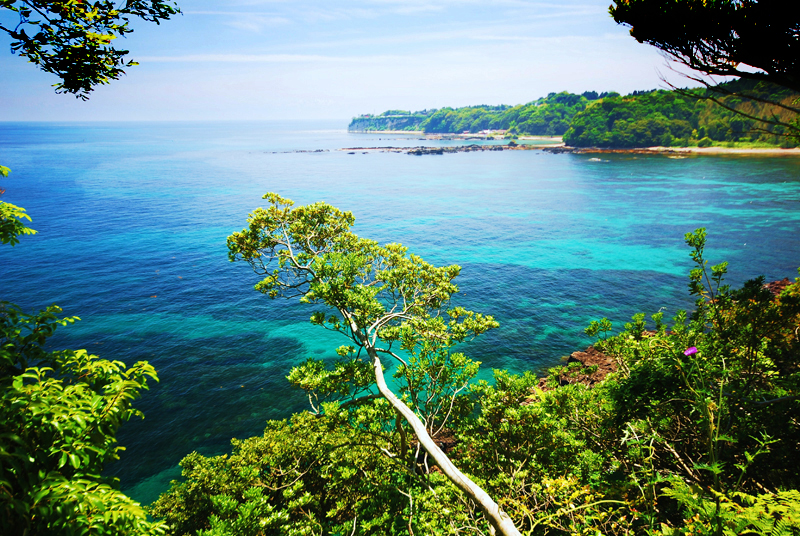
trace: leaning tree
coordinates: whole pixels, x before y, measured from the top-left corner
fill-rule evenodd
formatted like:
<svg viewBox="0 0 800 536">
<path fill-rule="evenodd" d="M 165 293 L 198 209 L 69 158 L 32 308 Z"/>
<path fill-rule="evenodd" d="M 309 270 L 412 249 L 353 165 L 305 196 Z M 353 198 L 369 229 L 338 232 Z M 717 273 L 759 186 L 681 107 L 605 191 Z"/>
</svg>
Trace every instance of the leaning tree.
<svg viewBox="0 0 800 536">
<path fill-rule="evenodd" d="M 463 366 L 463 358 L 449 353 L 451 345 L 483 333 L 499 324 L 492 318 L 450 305 L 450 297 L 458 291 L 453 279 L 461 272 L 458 266 L 434 267 L 399 244 L 380 245 L 349 232 L 355 217 L 323 202 L 295 208 L 293 202 L 268 192 L 269 207 L 256 209 L 248 218 L 248 227 L 227 237 L 230 260 L 245 260 L 263 278 L 254 288 L 271 297 L 299 298 L 300 302 L 324 306 L 325 311 L 314 312 L 311 322 L 342 334 L 353 344 L 338 349 L 338 354 L 352 361 L 338 368 L 338 387 L 321 380 L 322 370 L 313 360 L 295 369 L 289 379 L 310 391 L 325 382 L 325 394 L 349 395 L 352 391 L 342 385 L 349 382 L 363 384 L 364 366 L 378 393 L 364 394 L 364 398 L 381 395 L 409 425 L 418 441 L 443 473 L 483 510 L 494 530 L 505 535 L 520 534 L 510 518 L 487 493 L 454 465 L 432 437 L 442 427 L 454 400 L 453 396 L 418 396 L 421 391 L 437 391 L 433 385 L 444 371 L 451 371 Z M 384 375 L 384 358 L 398 363 L 406 395 L 402 399 L 388 385 Z M 358 399 L 349 399 L 348 404 L 357 403 Z"/>
</svg>

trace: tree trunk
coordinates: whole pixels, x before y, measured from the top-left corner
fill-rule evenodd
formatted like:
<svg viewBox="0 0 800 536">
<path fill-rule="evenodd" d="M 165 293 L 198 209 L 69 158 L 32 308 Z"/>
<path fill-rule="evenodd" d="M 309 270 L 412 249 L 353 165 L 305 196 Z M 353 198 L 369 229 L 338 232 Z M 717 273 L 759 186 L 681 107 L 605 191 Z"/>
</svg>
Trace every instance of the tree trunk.
<svg viewBox="0 0 800 536">
<path fill-rule="evenodd" d="M 365 345 L 372 360 L 377 385 L 380 392 L 390 403 L 406 420 L 412 428 L 421 444 L 431 456 L 444 474 L 460 489 L 464 492 L 480 506 L 497 532 L 505 536 L 521 536 L 510 517 L 500 509 L 496 502 L 481 488 L 465 475 L 451 462 L 447 456 L 435 443 L 428 433 L 425 427 L 417 415 L 388 388 L 383 373 L 382 365 L 377 353 L 371 345 Z"/>
</svg>

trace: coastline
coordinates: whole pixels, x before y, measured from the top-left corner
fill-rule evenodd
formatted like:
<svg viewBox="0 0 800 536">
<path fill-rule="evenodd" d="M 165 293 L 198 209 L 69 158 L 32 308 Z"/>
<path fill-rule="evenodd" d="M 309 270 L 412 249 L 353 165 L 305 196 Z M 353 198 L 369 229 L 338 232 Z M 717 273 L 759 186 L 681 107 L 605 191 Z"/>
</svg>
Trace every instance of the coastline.
<svg viewBox="0 0 800 536">
<path fill-rule="evenodd" d="M 671 150 L 671 152 L 699 154 L 727 154 L 750 155 L 800 155 L 800 147 L 796 148 L 736 148 L 712 146 L 713 147 L 674 147 L 670 148 L 666 147 L 657 147 L 651 148 L 657 150 Z"/>
<path fill-rule="evenodd" d="M 400 134 L 421 135 L 425 135 L 424 131 L 417 131 L 395 130 L 348 130 L 347 133 L 358 134 Z"/>
<path fill-rule="evenodd" d="M 785 149 L 775 148 L 736 148 L 716 147 L 704 148 L 688 147 L 684 148 L 668 147 L 631 148 L 622 149 L 600 148 L 579 148 L 567 146 L 562 143 L 542 145 L 531 144 L 501 145 L 503 144 L 483 145 L 474 144 L 461 146 L 439 147 L 422 146 L 412 147 L 382 146 L 340 148 L 339 150 L 350 154 L 376 152 L 389 152 L 416 155 L 440 155 L 450 153 L 494 151 L 504 151 L 537 150 L 557 154 L 613 154 L 636 155 L 660 155 L 679 159 L 697 156 L 737 156 L 800 157 L 800 148 Z"/>
<path fill-rule="evenodd" d="M 473 140 L 505 140 L 505 136 L 476 133 L 471 133 L 467 134 L 461 133 L 428 133 L 418 130 L 414 131 L 400 130 L 373 130 L 369 131 L 363 130 L 348 130 L 348 133 L 355 134 L 394 134 L 392 135 L 405 134 L 419 136 L 424 136 L 425 139 L 437 140 L 446 139 Z M 522 135 L 517 138 L 518 140 L 537 141 L 544 141 L 553 142 L 553 144 L 563 144 L 562 136 L 552 136 Z"/>
<path fill-rule="evenodd" d="M 550 149 L 560 153 L 594 154 L 659 154 L 679 157 L 703 155 L 770 156 L 800 156 L 800 147 L 794 148 L 765 147 L 753 148 L 744 148 L 713 146 L 709 147 L 672 147 L 660 146 L 633 148 L 574 147 L 565 145 L 561 136 L 519 136 L 518 141 L 549 142 L 540 144 L 520 144 L 515 147 L 503 147 L 507 150 L 512 149 L 520 150 L 533 149 Z M 355 134 L 404 134 L 418 136 L 428 140 L 499 140 L 506 140 L 501 136 L 496 136 L 476 134 L 461 134 L 453 133 L 427 134 L 422 131 L 383 130 L 381 131 L 348 131 Z M 342 148 L 346 151 L 359 150 L 388 150 L 394 152 L 406 152 L 411 149 L 419 148 L 371 147 Z M 463 152 L 448 150 L 444 152 Z"/>
<path fill-rule="evenodd" d="M 694 156 L 699 155 L 778 156 L 800 156 L 800 148 L 753 148 L 709 147 L 667 147 L 659 146 L 643 148 L 627 148 L 623 149 L 605 148 L 578 148 L 565 146 L 561 148 L 562 152 L 571 152 L 583 154 L 595 153 L 610 154 L 616 153 L 621 154 L 657 154 Z"/>
</svg>

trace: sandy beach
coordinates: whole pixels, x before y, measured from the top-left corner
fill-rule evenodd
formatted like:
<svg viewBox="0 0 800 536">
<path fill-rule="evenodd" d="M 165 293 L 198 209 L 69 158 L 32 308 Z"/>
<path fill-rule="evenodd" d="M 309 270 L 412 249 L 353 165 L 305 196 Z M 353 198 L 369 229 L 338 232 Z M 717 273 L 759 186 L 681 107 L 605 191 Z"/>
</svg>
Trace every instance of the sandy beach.
<svg viewBox="0 0 800 536">
<path fill-rule="evenodd" d="M 766 155 L 785 156 L 800 156 L 800 148 L 792 148 L 788 149 L 780 148 L 735 148 L 714 146 L 712 147 L 652 147 L 647 149 L 659 152 L 722 155 L 722 154 L 762 156 Z"/>
<path fill-rule="evenodd" d="M 395 130 L 382 130 L 378 131 L 376 130 L 372 131 L 360 130 L 348 130 L 349 133 L 356 134 L 399 134 L 420 135 L 424 135 L 424 131 L 417 131 Z"/>
<path fill-rule="evenodd" d="M 661 154 L 677 156 L 712 155 L 765 156 L 800 156 L 800 147 L 788 149 L 775 147 L 743 148 L 714 146 L 710 147 L 671 147 L 659 146 L 635 148 L 608 148 L 586 147 L 581 148 L 568 146 L 564 144 L 561 136 L 520 136 L 517 140 L 518 146 L 505 148 L 518 150 L 535 149 L 554 149 L 560 152 L 589 153 L 652 154 Z M 404 134 L 418 136 L 422 139 L 437 140 L 505 140 L 502 136 L 456 133 L 426 134 L 422 131 L 390 131 L 362 131 L 353 133 L 388 134 Z M 395 152 L 405 152 L 417 148 L 383 147 L 358 147 L 341 149 L 345 151 L 373 151 L 377 150 Z M 449 150 L 445 152 L 464 152 Z"/>
<path fill-rule="evenodd" d="M 605 148 L 577 148 L 566 146 L 562 147 L 563 152 L 588 153 L 649 154 L 682 155 L 690 156 L 699 155 L 727 155 L 750 156 L 800 156 L 800 148 L 783 149 L 781 148 L 750 148 L 712 147 L 669 147 L 659 146 L 643 148 L 627 148 L 623 149 Z"/>
</svg>

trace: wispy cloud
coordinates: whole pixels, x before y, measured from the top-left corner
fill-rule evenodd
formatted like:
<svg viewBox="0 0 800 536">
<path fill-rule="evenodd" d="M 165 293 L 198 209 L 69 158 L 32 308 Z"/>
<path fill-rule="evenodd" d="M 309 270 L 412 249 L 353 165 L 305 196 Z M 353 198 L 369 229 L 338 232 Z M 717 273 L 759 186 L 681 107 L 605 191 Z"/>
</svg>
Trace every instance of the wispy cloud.
<svg viewBox="0 0 800 536">
<path fill-rule="evenodd" d="M 199 10 L 195 11 L 185 11 L 184 14 L 188 16 L 201 16 L 222 17 L 226 20 L 222 24 L 235 28 L 252 32 L 259 32 L 266 28 L 271 28 L 291 24 L 292 22 L 289 18 L 271 13 L 255 12 L 220 11 L 206 10 Z"/>
<path fill-rule="evenodd" d="M 164 56 L 149 56 L 138 58 L 140 62 L 161 63 L 356 63 L 383 62 L 397 60 L 399 56 L 378 55 L 370 56 L 337 56 L 315 55 L 285 54 L 192 54 L 190 55 Z"/>
<path fill-rule="evenodd" d="M 455 16 L 472 12 L 476 9 L 491 12 L 493 18 L 506 16 L 525 17 L 540 15 L 544 13 L 568 15 L 577 11 L 591 10 L 594 14 L 606 8 L 598 9 L 598 4 L 584 1 L 576 2 L 547 2 L 524 0 L 493 0 L 489 3 L 484 0 L 360 0 L 341 3 L 333 3 L 316 0 L 297 0 L 293 2 L 287 2 L 280 0 L 241 0 L 227 5 L 234 8 L 241 7 L 241 11 L 227 10 L 187 11 L 186 14 L 195 14 L 252 16 L 263 15 L 262 13 L 248 11 L 248 8 L 268 6 L 276 11 L 271 14 L 279 13 L 278 18 L 300 22 L 333 22 L 351 20 L 373 20 L 387 17 L 406 16 L 417 16 L 427 14 L 438 16 L 445 13 Z"/>
<path fill-rule="evenodd" d="M 489 22 L 479 25 L 467 23 L 453 23 L 441 26 L 434 29 L 402 28 L 390 33 L 366 33 L 347 38 L 341 37 L 324 41 L 314 40 L 291 44 L 292 49 L 315 50 L 348 49 L 355 47 L 390 47 L 396 45 L 411 47 L 415 53 L 426 53 L 420 47 L 427 45 L 462 47 L 470 43 L 481 42 L 507 42 L 512 43 L 549 41 L 554 36 L 539 29 L 543 25 L 547 26 L 549 20 L 568 17 L 566 13 L 540 15 L 538 18 L 520 21 L 499 21 Z M 574 20 L 581 16 L 590 16 L 591 12 L 578 11 L 567 14 Z M 581 33 L 558 32 L 559 37 L 579 37 Z M 591 35 L 591 39 L 609 39 L 611 34 Z M 623 39 L 630 39 L 624 34 Z"/>
</svg>

